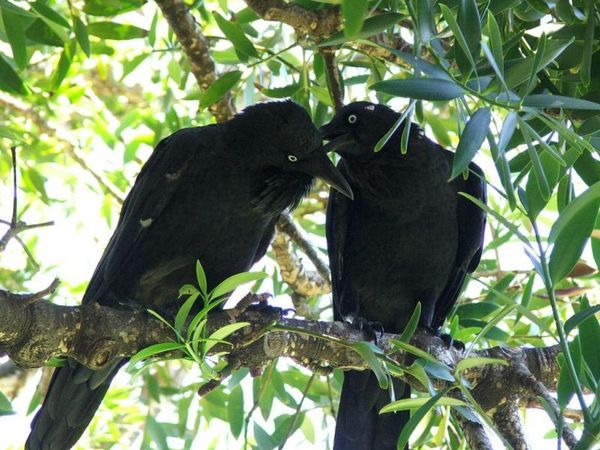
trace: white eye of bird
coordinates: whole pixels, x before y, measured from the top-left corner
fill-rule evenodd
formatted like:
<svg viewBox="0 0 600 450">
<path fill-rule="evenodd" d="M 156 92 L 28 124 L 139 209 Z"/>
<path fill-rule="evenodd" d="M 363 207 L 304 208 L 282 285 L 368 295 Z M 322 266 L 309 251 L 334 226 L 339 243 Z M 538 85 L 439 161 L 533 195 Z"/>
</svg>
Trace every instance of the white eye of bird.
<svg viewBox="0 0 600 450">
<path fill-rule="evenodd" d="M 348 119 L 347 119 L 350 124 L 352 124 L 356 123 L 357 119 L 357 116 L 353 114 L 352 114 L 348 116 Z"/>
<path fill-rule="evenodd" d="M 292 154 L 288 155 L 288 159 L 290 162 L 294 162 L 298 161 L 298 158 L 294 155 L 290 155 Z"/>
</svg>

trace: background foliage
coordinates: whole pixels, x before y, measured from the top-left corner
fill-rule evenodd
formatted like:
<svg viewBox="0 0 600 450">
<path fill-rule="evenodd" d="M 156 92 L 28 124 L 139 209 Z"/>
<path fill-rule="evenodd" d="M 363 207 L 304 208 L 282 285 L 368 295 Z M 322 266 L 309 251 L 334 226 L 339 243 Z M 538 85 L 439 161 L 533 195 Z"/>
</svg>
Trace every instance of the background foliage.
<svg viewBox="0 0 600 450">
<path fill-rule="evenodd" d="M 562 369 L 557 388 L 559 405 L 567 414 L 566 426 L 596 434 L 600 431 L 600 409 L 595 396 L 600 384 L 598 269 L 600 262 L 600 160 L 600 89 L 599 14 L 593 0 L 461 1 L 297 0 L 297 7 L 341 18 L 342 30 L 330 36 L 297 33 L 282 21 L 265 21 L 242 1 L 210 0 L 188 4 L 209 45 L 219 78 L 201 92 L 185 55 L 156 4 L 139 0 L 23 2 L 0 0 L 0 180 L 0 218 L 9 222 L 12 203 L 11 145 L 18 149 L 18 218 L 32 224 L 54 220 L 55 225 L 21 233 L 22 245 L 12 240 L 0 260 L 2 287 L 13 291 L 36 290 L 58 275 L 64 282 L 53 300 L 70 302 L 79 297 L 116 220 L 121 199 L 156 142 L 180 128 L 215 122 L 209 109 L 229 95 L 237 110 L 259 101 L 290 97 L 306 107 L 318 126 L 328 120 L 342 93 L 345 102 L 366 99 L 387 103 L 422 125 L 433 139 L 457 152 L 454 173 L 459 176 L 473 157 L 485 169 L 490 191 L 488 236 L 483 261 L 447 323 L 447 331 L 470 347 L 563 344 Z M 198 399 L 199 369 L 175 361 L 156 365 L 112 389 L 80 448 L 140 446 L 146 448 L 237 448 L 241 442 L 262 449 L 299 445 L 323 448 L 331 437 L 341 373 L 325 378 L 279 360 L 254 379 L 243 369 L 206 397 Z M 467 444 L 447 405 L 427 414 L 412 438 L 416 448 L 463 448 Z M 325 190 L 320 185 L 294 215 L 316 246 L 323 252 Z M 294 292 L 280 279 L 272 253 L 263 266 L 273 277 L 260 287 L 276 294 L 275 303 L 286 305 Z M 37 405 L 41 396 L 23 388 L 12 406 L 0 397 L 0 409 L 23 417 Z M 307 299 L 307 317 L 331 318 L 328 295 Z M 336 48 L 337 67 L 330 66 L 331 48 Z M 247 1 L 262 15 L 260 1 Z M 555 435 L 550 426 L 538 434 Z M 561 427 L 562 417 L 552 418 Z"/>
</svg>

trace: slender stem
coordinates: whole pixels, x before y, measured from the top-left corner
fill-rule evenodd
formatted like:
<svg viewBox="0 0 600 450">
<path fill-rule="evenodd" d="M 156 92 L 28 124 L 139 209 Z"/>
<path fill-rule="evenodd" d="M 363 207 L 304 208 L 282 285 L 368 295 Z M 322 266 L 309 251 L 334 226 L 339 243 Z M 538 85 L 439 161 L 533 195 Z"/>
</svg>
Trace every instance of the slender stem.
<svg viewBox="0 0 600 450">
<path fill-rule="evenodd" d="M 536 220 L 531 220 L 532 227 L 534 232 L 540 256 L 540 262 L 542 270 L 542 278 L 547 291 L 554 319 L 559 337 L 559 343 L 564 356 L 568 371 L 574 386 L 575 391 L 586 423 L 591 424 L 592 420 L 590 413 L 585 401 L 583 392 L 568 345 L 561 318 L 558 309 L 557 301 L 553 284 L 550 276 L 548 264 L 545 251 L 537 225 Z"/>
<path fill-rule="evenodd" d="M 280 445 L 278 449 L 282 450 L 286 443 L 289 438 L 293 432 L 295 424 L 300 413 L 301 407 L 316 376 L 316 372 L 313 373 L 308 381 L 302 394 L 302 397 L 296 409 L 295 413 L 289 426 L 284 439 Z"/>
<path fill-rule="evenodd" d="M 17 184 L 16 151 L 16 147 L 12 146 L 11 150 L 13 170 L 13 206 L 11 222 L 11 226 L 16 226 L 17 222 Z"/>
</svg>

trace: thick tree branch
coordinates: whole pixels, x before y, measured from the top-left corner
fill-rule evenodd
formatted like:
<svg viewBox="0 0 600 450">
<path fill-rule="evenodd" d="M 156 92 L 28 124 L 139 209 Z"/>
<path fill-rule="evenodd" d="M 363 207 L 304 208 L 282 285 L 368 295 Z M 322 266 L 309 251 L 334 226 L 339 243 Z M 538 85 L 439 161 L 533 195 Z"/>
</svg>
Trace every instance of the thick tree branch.
<svg viewBox="0 0 600 450">
<path fill-rule="evenodd" d="M 100 368 L 116 357 L 126 357 L 149 345 L 171 340 L 175 337 L 171 329 L 144 311 L 119 310 L 94 304 L 75 306 L 62 306 L 43 301 L 32 302 L 23 301 L 23 296 L 0 290 L 0 349 L 23 367 L 38 367 L 54 356 L 70 356 L 93 368 Z M 234 351 L 256 344 L 256 354 L 248 357 L 248 364 L 259 366 L 277 357 L 290 357 L 302 365 L 313 367 L 315 363 L 339 368 L 368 369 L 368 364 L 352 347 L 353 343 L 364 340 L 364 335 L 353 326 L 340 322 L 328 322 L 281 317 L 278 312 L 247 310 L 233 315 L 228 310 L 214 313 L 209 321 L 209 333 L 235 321 L 246 321 L 251 323 L 234 337 Z M 521 377 L 516 371 L 525 366 L 536 380 L 550 387 L 556 382 L 559 371 L 555 356 L 559 351 L 557 346 L 543 348 L 515 348 L 509 350 L 499 347 L 471 353 L 471 355 L 498 358 L 509 362 L 508 366 L 490 364 L 472 368 L 462 374 L 473 387 L 473 394 L 485 410 L 491 410 L 501 403 L 498 399 L 523 395 L 523 386 L 511 382 Z M 425 351 L 452 369 L 465 355 L 454 347 L 449 348 L 439 337 L 418 331 L 412 339 L 412 344 Z M 392 342 L 398 335 L 384 333 L 377 345 L 387 354 L 401 364 L 411 363 L 413 357 L 393 346 Z M 417 386 L 415 379 L 407 378 L 407 382 Z M 247 337 L 260 332 L 250 342 Z M 216 346 L 215 351 L 224 350 Z"/>
<path fill-rule="evenodd" d="M 300 37 L 308 36 L 317 41 L 329 36 L 339 29 L 341 22 L 341 12 L 339 7 L 335 7 L 316 11 L 306 9 L 298 5 L 291 4 L 281 0 L 245 0 L 246 4 L 261 17 L 265 20 L 281 22 L 291 26 Z"/>
<path fill-rule="evenodd" d="M 202 92 L 206 90 L 217 78 L 215 66 L 210 53 L 210 47 L 207 41 L 185 2 L 181 0 L 157 0 L 157 3 L 186 54 L 192 71 Z M 218 102 L 208 108 L 218 122 L 222 122 L 232 117 L 234 113 L 230 95 L 225 95 Z"/>
</svg>

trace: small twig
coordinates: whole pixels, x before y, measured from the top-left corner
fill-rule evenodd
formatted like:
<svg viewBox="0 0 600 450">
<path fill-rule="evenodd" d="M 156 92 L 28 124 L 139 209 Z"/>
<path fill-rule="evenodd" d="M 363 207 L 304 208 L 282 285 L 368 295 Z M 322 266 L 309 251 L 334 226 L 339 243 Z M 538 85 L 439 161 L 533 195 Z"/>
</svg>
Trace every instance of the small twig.
<svg viewBox="0 0 600 450">
<path fill-rule="evenodd" d="M 256 303 L 267 302 L 273 296 L 268 293 L 255 294 L 251 292 L 249 293 L 238 302 L 234 308 L 229 309 L 225 310 L 232 320 L 235 320 L 249 308 L 252 304 Z"/>
<path fill-rule="evenodd" d="M 49 286 L 42 290 L 34 293 L 22 294 L 17 294 L 2 290 L 0 292 L 4 298 L 10 301 L 16 301 L 21 303 L 25 306 L 36 302 L 43 299 L 48 296 L 55 292 L 60 283 L 60 279 L 55 278 Z"/>
<path fill-rule="evenodd" d="M 94 178 L 103 189 L 120 203 L 124 203 L 124 194 L 116 187 L 111 183 L 99 174 L 94 171 L 87 163 L 82 157 L 77 154 L 73 146 L 69 143 L 70 144 L 65 146 L 67 153 L 85 170 Z"/>
<path fill-rule="evenodd" d="M 11 223 L 11 227 L 15 226 L 17 222 L 17 171 L 16 148 L 15 146 L 11 147 L 11 151 L 13 175 L 13 205 Z"/>
<path fill-rule="evenodd" d="M 14 238 L 22 245 L 28 256 L 33 262 L 36 267 L 38 265 L 23 241 L 18 238 L 18 234 L 24 231 L 36 228 L 53 225 L 52 221 L 34 224 L 27 224 L 24 222 L 18 220 L 18 191 L 17 166 L 16 147 L 12 146 L 11 150 L 13 178 L 13 202 L 11 218 L 10 222 L 0 219 L 0 223 L 8 225 L 10 227 L 0 239 L 0 252 L 3 252 L 6 248 L 10 240 Z"/>
<path fill-rule="evenodd" d="M 544 399 L 552 409 L 555 417 L 560 418 L 561 416 L 561 412 L 557 402 L 546 387 L 532 375 L 526 367 L 519 367 L 519 380 L 523 387 L 530 390 L 535 395 Z M 578 441 L 570 427 L 565 424 L 562 427 L 562 437 L 569 449 L 573 449 L 577 446 Z"/>
<path fill-rule="evenodd" d="M 291 435 L 293 430 L 302 406 L 304 401 L 313 382 L 316 376 L 315 371 L 313 373 L 308 381 L 302 394 L 301 400 L 298 404 L 294 415 L 286 433 L 285 437 L 279 447 L 280 450 L 282 450 L 285 444 Z"/>
</svg>

